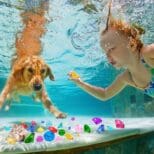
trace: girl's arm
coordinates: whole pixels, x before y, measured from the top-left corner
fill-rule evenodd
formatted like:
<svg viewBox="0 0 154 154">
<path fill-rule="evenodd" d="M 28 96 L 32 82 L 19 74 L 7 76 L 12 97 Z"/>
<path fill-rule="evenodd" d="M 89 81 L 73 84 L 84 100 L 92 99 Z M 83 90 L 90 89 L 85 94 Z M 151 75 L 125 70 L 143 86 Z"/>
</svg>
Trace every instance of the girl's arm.
<svg viewBox="0 0 154 154">
<path fill-rule="evenodd" d="M 129 72 L 127 71 L 123 72 L 125 73 L 120 74 L 110 86 L 106 88 L 103 88 L 94 86 L 82 81 L 80 78 L 76 79 L 71 78 L 71 77 L 70 75 L 70 79 L 74 81 L 76 84 L 77 85 L 86 92 L 95 97 L 99 99 L 104 101 L 111 98 L 117 94 L 124 88 L 128 85 L 134 86 L 134 84 L 130 77 Z"/>
<path fill-rule="evenodd" d="M 153 68 L 154 66 L 154 43 L 143 47 L 141 50 L 142 55 L 147 64 Z"/>
</svg>

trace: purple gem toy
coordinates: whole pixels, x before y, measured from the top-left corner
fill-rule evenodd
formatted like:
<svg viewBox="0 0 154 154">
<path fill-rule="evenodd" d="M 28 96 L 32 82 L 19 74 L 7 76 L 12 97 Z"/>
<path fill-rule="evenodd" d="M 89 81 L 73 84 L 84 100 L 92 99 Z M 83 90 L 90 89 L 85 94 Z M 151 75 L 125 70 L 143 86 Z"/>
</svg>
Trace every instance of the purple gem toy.
<svg viewBox="0 0 154 154">
<path fill-rule="evenodd" d="M 102 119 L 97 117 L 94 117 L 92 120 L 96 125 L 102 123 Z"/>
<path fill-rule="evenodd" d="M 75 119 L 75 117 L 72 117 L 71 120 L 74 121 Z"/>
</svg>

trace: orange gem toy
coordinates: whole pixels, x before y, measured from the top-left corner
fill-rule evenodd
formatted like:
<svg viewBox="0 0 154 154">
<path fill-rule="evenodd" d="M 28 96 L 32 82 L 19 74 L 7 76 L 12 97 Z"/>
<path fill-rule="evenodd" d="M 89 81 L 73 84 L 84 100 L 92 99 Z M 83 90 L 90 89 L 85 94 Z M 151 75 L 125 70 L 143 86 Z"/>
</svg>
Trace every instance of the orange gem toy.
<svg viewBox="0 0 154 154">
<path fill-rule="evenodd" d="M 77 79 L 81 77 L 74 71 L 71 71 L 70 76 L 72 77 L 70 78 Z"/>
</svg>

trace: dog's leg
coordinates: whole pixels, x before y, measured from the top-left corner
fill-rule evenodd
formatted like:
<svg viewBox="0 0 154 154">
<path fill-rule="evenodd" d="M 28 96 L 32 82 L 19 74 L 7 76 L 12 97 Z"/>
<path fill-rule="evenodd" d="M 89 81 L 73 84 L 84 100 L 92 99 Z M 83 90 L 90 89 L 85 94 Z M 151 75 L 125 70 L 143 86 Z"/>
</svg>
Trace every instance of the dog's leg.
<svg viewBox="0 0 154 154">
<path fill-rule="evenodd" d="M 8 83 L 7 83 L 3 90 L 2 91 L 0 95 L 0 109 L 1 109 L 3 105 L 9 94 L 11 89 Z"/>
<path fill-rule="evenodd" d="M 66 118 L 66 114 L 62 112 L 54 106 L 52 101 L 50 99 L 45 91 L 43 91 L 42 94 L 42 98 L 41 99 L 46 108 L 52 113 L 53 113 L 56 118 Z"/>
<path fill-rule="evenodd" d="M 7 102 L 7 105 L 5 107 L 5 111 L 8 111 L 10 108 L 12 101 L 10 98 Z"/>
</svg>

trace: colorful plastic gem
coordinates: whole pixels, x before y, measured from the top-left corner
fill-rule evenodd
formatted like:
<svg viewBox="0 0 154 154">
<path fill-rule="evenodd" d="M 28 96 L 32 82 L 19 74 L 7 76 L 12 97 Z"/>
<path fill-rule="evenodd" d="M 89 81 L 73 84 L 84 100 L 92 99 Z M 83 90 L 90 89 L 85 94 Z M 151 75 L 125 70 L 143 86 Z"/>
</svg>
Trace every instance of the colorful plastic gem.
<svg viewBox="0 0 154 154">
<path fill-rule="evenodd" d="M 37 130 L 38 133 L 41 133 L 45 131 L 42 127 L 39 127 Z"/>
<path fill-rule="evenodd" d="M 57 129 L 55 127 L 51 126 L 47 128 L 52 132 L 55 133 L 57 132 Z"/>
<path fill-rule="evenodd" d="M 55 136 L 55 134 L 50 131 L 48 131 L 44 134 L 44 138 L 46 141 L 50 141 L 54 140 Z"/>
<path fill-rule="evenodd" d="M 125 127 L 124 122 L 118 119 L 116 119 L 115 122 L 116 128 L 124 128 Z"/>
<path fill-rule="evenodd" d="M 26 129 L 28 128 L 28 125 L 24 123 L 21 123 L 21 126 Z"/>
<path fill-rule="evenodd" d="M 102 123 L 102 119 L 97 117 L 94 117 L 92 120 L 96 125 Z"/>
<path fill-rule="evenodd" d="M 84 132 L 90 133 L 91 131 L 91 129 L 89 125 L 85 124 L 84 127 Z"/>
<path fill-rule="evenodd" d="M 103 133 L 105 129 L 104 130 L 104 125 L 103 124 L 99 126 L 97 130 L 98 133 Z"/>
<path fill-rule="evenodd" d="M 65 130 L 63 129 L 59 129 L 58 132 L 59 135 L 62 136 L 65 134 Z"/>
<path fill-rule="evenodd" d="M 5 131 L 10 131 L 11 129 L 11 127 L 9 126 L 4 126 Z"/>
<path fill-rule="evenodd" d="M 36 132 L 35 131 L 35 126 L 34 125 L 30 125 L 28 128 L 28 132 L 29 131 L 32 133 Z"/>
<path fill-rule="evenodd" d="M 79 125 L 79 124 L 74 127 L 76 128 L 74 128 L 77 133 L 81 133 L 83 128 L 82 129 L 82 125 Z"/>
<path fill-rule="evenodd" d="M 71 120 L 74 121 L 75 119 L 75 117 L 72 117 Z"/>
<path fill-rule="evenodd" d="M 45 121 L 43 120 L 41 120 L 41 123 L 45 123 Z"/>
<path fill-rule="evenodd" d="M 7 143 L 11 144 L 15 144 L 16 143 L 16 139 L 11 137 L 9 137 L 6 139 Z"/>
<path fill-rule="evenodd" d="M 63 123 L 60 123 L 58 126 L 58 128 L 62 128 L 63 127 Z"/>
<path fill-rule="evenodd" d="M 43 142 L 43 137 L 41 136 L 37 136 L 36 141 L 39 142 Z"/>
<path fill-rule="evenodd" d="M 31 121 L 31 125 L 36 125 L 37 123 L 35 121 Z"/>
<path fill-rule="evenodd" d="M 69 125 L 68 130 L 71 130 L 71 126 L 70 127 Z"/>
<path fill-rule="evenodd" d="M 56 142 L 63 140 L 63 137 L 57 136 L 56 135 L 55 141 L 58 141 Z"/>
<path fill-rule="evenodd" d="M 73 136 L 71 134 L 67 133 L 66 132 L 65 137 L 69 140 L 73 140 Z"/>
<path fill-rule="evenodd" d="M 107 126 L 107 130 L 113 130 L 114 128 L 110 126 Z"/>
<path fill-rule="evenodd" d="M 33 133 L 29 134 L 25 139 L 24 142 L 27 143 L 33 143 L 34 142 L 34 138 L 35 134 Z"/>
</svg>

